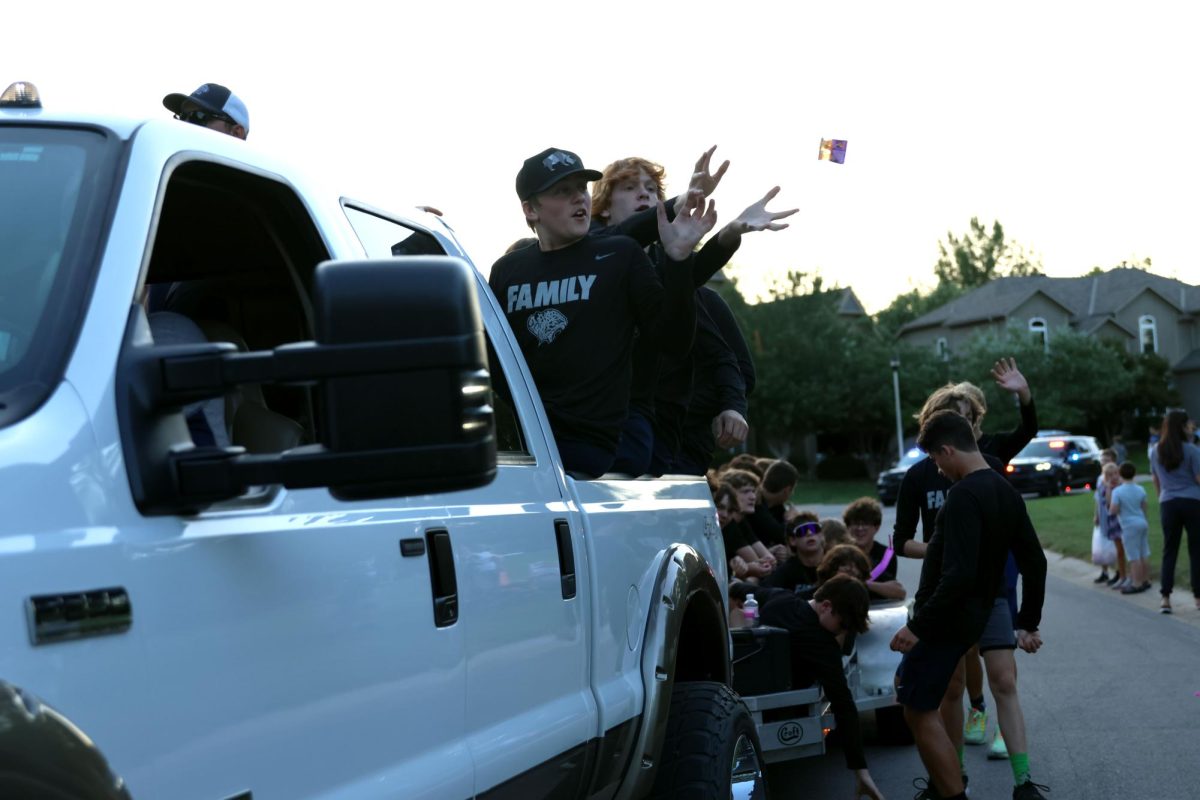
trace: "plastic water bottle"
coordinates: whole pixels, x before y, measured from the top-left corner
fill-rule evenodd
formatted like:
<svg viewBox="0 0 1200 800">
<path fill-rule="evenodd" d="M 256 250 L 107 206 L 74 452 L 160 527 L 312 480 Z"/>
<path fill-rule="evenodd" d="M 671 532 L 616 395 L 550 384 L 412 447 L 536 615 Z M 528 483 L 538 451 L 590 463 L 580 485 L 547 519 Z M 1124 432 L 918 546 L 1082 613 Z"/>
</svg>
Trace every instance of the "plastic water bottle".
<svg viewBox="0 0 1200 800">
<path fill-rule="evenodd" d="M 747 595 L 743 605 L 743 614 L 746 627 L 755 627 L 759 625 L 759 606 L 753 594 L 752 593 Z"/>
</svg>

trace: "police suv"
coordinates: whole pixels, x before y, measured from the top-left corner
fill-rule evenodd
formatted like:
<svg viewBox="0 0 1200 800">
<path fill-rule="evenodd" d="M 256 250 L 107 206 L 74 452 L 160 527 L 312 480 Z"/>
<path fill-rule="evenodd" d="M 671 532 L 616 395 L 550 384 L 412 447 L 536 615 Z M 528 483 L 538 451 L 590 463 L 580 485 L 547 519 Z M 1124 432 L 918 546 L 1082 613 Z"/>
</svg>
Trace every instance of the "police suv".
<svg viewBox="0 0 1200 800">
<path fill-rule="evenodd" d="M 731 690 L 722 542 L 706 484 L 691 478 L 578 480 L 564 473 L 534 384 L 498 304 L 444 222 L 435 216 L 400 217 L 320 189 L 292 167 L 229 136 L 174 120 L 137 121 L 53 113 L 41 108 L 33 85 L 15 84 L 0 101 L 0 676 L 0 796 L 46 795 L 185 799 L 642 797 L 686 791 L 697 797 L 762 796 L 764 788 L 754 721 Z M 95 780 L 75 793 L 61 782 Z"/>
</svg>

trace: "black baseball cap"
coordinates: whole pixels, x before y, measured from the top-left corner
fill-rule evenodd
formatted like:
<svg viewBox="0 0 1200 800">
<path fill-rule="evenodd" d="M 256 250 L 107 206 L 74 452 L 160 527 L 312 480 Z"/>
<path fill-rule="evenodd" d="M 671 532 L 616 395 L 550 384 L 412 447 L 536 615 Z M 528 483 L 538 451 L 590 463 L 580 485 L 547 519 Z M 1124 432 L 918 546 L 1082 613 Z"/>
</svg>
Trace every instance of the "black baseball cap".
<svg viewBox="0 0 1200 800">
<path fill-rule="evenodd" d="M 602 177 L 602 172 L 585 168 L 579 156 L 572 152 L 552 147 L 526 159 L 516 178 L 516 190 L 520 199 L 524 201 L 547 189 L 564 178 L 573 175 L 580 174 L 591 182 Z"/>
<path fill-rule="evenodd" d="M 163 106 L 178 115 L 184 103 L 189 101 L 210 112 L 223 115 L 249 131 L 249 114 L 244 103 L 225 86 L 213 83 L 205 83 L 189 95 L 178 93 L 167 94 L 163 99 Z"/>
</svg>

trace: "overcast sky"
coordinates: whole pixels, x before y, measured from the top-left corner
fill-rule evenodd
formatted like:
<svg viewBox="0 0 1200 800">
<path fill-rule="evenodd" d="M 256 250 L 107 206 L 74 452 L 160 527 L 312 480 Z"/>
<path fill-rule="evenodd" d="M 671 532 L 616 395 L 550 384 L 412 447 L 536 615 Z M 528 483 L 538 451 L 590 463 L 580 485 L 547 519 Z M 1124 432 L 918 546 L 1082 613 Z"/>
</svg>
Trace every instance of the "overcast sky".
<svg viewBox="0 0 1200 800">
<path fill-rule="evenodd" d="M 250 107 L 252 146 L 281 153 L 332 179 L 335 188 L 389 209 L 429 203 L 442 209 L 484 271 L 525 229 L 512 182 L 523 158 L 550 146 L 572 149 L 592 168 L 635 154 L 664 163 L 671 190 L 684 187 L 696 157 L 712 143 L 733 165 L 714 198 L 725 222 L 777 183 L 784 188 L 772 207 L 800 207 L 788 231 L 748 235 L 733 264 L 749 294 L 791 269 L 853 288 L 871 312 L 913 286 L 931 286 L 938 239 L 966 229 L 971 216 L 1000 220 L 1009 236 L 1039 253 L 1048 274 L 1067 276 L 1149 255 L 1157 272 L 1200 284 L 1194 225 L 1200 209 L 1197 13 L 1184 3 L 899 3 L 649 2 L 367 3 L 349 0 L 319 6 L 276 2 L 114 3 L 42 4 L 12 20 L 0 51 L 0 84 L 26 79 L 40 86 L 46 107 L 164 117 L 161 96 L 212 81 L 229 85 Z M 845 165 L 816 159 L 821 137 L 849 140 Z"/>
</svg>

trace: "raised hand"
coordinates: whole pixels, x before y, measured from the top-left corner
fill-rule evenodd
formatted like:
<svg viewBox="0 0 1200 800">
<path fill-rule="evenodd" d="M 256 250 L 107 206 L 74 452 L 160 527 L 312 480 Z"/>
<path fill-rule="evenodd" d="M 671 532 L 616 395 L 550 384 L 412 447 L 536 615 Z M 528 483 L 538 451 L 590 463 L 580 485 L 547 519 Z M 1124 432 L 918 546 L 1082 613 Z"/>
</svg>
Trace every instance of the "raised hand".
<svg viewBox="0 0 1200 800">
<path fill-rule="evenodd" d="M 775 212 L 767 210 L 766 206 L 780 192 L 780 187 L 776 186 L 769 190 L 763 198 L 746 208 L 740 215 L 727 225 L 726 229 L 737 235 L 749 232 L 766 230 L 777 231 L 790 227 L 787 223 L 777 222 L 798 212 L 798 208 Z"/>
<path fill-rule="evenodd" d="M 1017 394 L 1020 402 L 1027 405 L 1030 400 L 1031 394 L 1027 380 L 1019 370 L 1014 359 L 1010 357 L 998 359 L 990 372 L 999 388 Z"/>
<path fill-rule="evenodd" d="M 715 175 L 711 173 L 711 160 L 717 146 L 715 145 L 702 154 L 696 163 L 689 185 L 689 194 L 693 191 L 698 191 L 706 198 L 713 193 L 729 166 L 729 161 L 725 160 L 718 169 Z"/>
<path fill-rule="evenodd" d="M 703 236 L 713 229 L 717 219 L 715 204 L 712 200 L 707 201 L 707 209 L 704 198 L 697 193 L 688 193 L 684 208 L 678 213 L 673 221 L 668 221 L 664 204 L 660 201 L 657 208 L 658 218 L 659 240 L 667 255 L 672 261 L 683 261 L 690 255 Z"/>
</svg>

